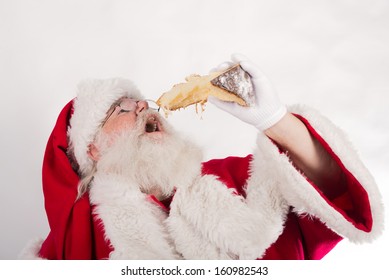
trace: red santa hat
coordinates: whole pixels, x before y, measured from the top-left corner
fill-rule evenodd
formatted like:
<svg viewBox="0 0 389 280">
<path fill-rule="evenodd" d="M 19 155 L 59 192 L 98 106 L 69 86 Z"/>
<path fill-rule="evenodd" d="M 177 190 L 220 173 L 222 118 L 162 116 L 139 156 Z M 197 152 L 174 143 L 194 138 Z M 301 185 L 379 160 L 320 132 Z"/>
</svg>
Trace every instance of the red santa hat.
<svg viewBox="0 0 389 280">
<path fill-rule="evenodd" d="M 94 138 L 99 127 L 106 116 L 107 112 L 113 103 L 123 96 L 138 99 L 144 99 L 135 85 L 129 80 L 118 78 L 113 79 L 91 79 L 82 81 L 78 87 L 78 93 L 74 103 L 74 112 L 70 122 L 70 126 L 68 132 L 70 142 L 70 146 L 73 150 L 75 158 L 79 166 L 79 172 L 83 175 L 89 173 L 92 167 L 92 161 L 87 154 L 89 144 L 93 142 Z"/>
<path fill-rule="evenodd" d="M 124 79 L 117 78 L 104 80 L 85 80 L 79 84 L 77 97 L 68 103 L 60 113 L 54 128 L 51 134 L 46 147 L 42 171 L 42 180 L 46 212 L 50 227 L 50 232 L 46 239 L 38 246 L 39 250 L 30 253 L 42 258 L 55 259 L 88 259 L 103 258 L 108 256 L 110 250 L 107 246 L 101 224 L 93 218 L 92 209 L 87 194 L 77 200 L 78 192 L 77 187 L 80 179 L 78 175 L 73 169 L 68 158 L 69 140 L 74 148 L 74 152 L 82 173 L 90 170 L 92 163 L 87 154 L 88 146 L 93 140 L 99 126 L 106 116 L 107 111 L 114 102 L 123 96 L 139 99 L 143 98 L 133 83 Z"/>
</svg>

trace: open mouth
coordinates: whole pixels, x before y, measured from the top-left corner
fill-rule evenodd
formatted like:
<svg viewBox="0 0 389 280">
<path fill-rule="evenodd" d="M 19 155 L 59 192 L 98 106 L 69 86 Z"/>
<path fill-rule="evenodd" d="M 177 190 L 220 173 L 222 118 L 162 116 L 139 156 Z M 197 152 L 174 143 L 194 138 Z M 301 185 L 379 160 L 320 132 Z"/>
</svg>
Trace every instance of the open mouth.
<svg viewBox="0 0 389 280">
<path fill-rule="evenodd" d="M 150 116 L 147 120 L 145 126 L 145 132 L 148 133 L 158 132 L 160 131 L 159 122 L 158 122 L 156 117 L 154 116 Z"/>
</svg>

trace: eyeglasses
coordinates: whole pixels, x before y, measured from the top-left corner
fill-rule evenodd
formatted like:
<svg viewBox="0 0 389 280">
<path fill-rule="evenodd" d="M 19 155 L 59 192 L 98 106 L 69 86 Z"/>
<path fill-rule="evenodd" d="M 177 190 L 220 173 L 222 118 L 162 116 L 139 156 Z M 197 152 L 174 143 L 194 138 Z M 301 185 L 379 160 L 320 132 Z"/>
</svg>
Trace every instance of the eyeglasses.
<svg viewBox="0 0 389 280">
<path fill-rule="evenodd" d="M 102 128 L 116 110 L 117 107 L 121 108 L 120 109 L 118 113 L 119 114 L 125 112 L 127 113 L 130 112 L 136 111 L 139 102 L 143 101 L 147 102 L 148 106 L 148 109 L 158 112 L 160 111 L 160 108 L 155 101 L 149 99 L 139 100 L 138 100 L 128 98 L 122 99 L 121 99 L 114 103 L 112 105 L 109 111 L 110 112 L 107 116 L 103 121 L 101 125 Z"/>
</svg>

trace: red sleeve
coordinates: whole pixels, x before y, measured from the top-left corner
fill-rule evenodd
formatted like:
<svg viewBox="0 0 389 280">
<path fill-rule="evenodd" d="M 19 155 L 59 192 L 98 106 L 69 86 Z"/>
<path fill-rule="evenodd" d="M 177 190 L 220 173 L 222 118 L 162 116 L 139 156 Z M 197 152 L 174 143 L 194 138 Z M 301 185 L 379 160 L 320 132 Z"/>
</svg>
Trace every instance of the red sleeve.
<svg viewBox="0 0 389 280">
<path fill-rule="evenodd" d="M 342 238 L 327 227 L 317 218 L 309 216 L 300 216 L 293 212 L 290 211 L 285 222 L 283 233 L 279 237 L 266 251 L 265 255 L 260 259 L 267 260 L 317 260 L 321 259 L 337 245 L 342 239 Z"/>
<path fill-rule="evenodd" d="M 338 165 L 342 171 L 341 179 L 338 184 L 337 188 L 345 191 L 342 194 L 335 197 L 330 195 L 326 196 L 311 182 L 311 184 L 334 210 L 338 211 L 341 215 L 357 229 L 367 232 L 371 231 L 373 222 L 369 199 L 367 192 L 358 180 L 354 176 L 344 165 L 339 157 L 333 151 L 329 145 L 311 125 L 306 119 L 298 115 L 296 115 L 305 125 L 308 129 L 313 137 L 321 144 Z M 332 231 L 317 218 L 306 216 L 299 216 L 298 221 L 305 253 L 305 259 L 320 259 L 326 255 L 342 238 Z"/>
<path fill-rule="evenodd" d="M 308 215 L 299 215 L 293 212 L 290 212 L 286 221 L 284 230 L 276 242 L 268 248 L 263 259 L 321 259 L 330 251 L 331 251 L 342 238 L 326 226 L 319 218 Z M 310 181 L 311 186 L 315 189 L 334 211 L 340 212 L 342 216 L 357 229 L 368 232 L 371 231 L 373 222 L 369 199 L 367 192 L 361 184 L 349 170 L 345 166 L 329 145 L 311 125 L 307 120 L 300 116 L 296 115 L 306 126 L 312 135 L 324 148 L 339 166 L 342 172 L 341 180 L 339 180 L 337 188 L 343 190 L 340 195 L 328 194 L 324 195 L 319 188 Z M 249 175 L 248 171 L 252 155 L 242 158 L 231 157 L 220 160 L 212 160 L 203 164 L 203 174 L 215 175 L 230 188 L 235 188 L 239 194 L 245 196 L 243 185 L 244 186 Z"/>
<path fill-rule="evenodd" d="M 345 219 L 351 223 L 358 229 L 366 232 L 370 232 L 373 224 L 373 220 L 370 205 L 369 197 L 365 189 L 361 184 L 354 176 L 344 165 L 340 158 L 336 155 L 329 145 L 311 125 L 306 119 L 298 115 L 296 115 L 305 125 L 311 134 L 322 146 L 338 165 L 342 172 L 341 179 L 338 183 L 339 185 L 335 188 L 345 190 L 342 194 L 335 197 L 329 195 L 325 196 L 311 181 L 311 184 L 333 208 L 342 214 Z"/>
</svg>

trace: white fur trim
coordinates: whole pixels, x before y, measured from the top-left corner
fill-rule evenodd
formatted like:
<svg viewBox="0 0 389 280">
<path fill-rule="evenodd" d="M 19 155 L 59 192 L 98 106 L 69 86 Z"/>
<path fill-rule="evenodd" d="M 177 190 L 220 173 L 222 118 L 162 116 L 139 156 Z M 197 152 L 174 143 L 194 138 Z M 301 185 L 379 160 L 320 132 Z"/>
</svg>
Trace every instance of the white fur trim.
<svg viewBox="0 0 389 280">
<path fill-rule="evenodd" d="M 99 174 L 95 177 L 90 193 L 91 203 L 96 205 L 96 213 L 103 223 L 106 236 L 110 241 L 115 250 L 110 255 L 110 259 L 177 259 L 179 257 L 174 250 L 166 230 L 165 221 L 167 214 L 160 209 L 157 205 L 149 201 L 146 195 L 140 192 L 137 186 L 121 177 L 110 174 L 109 175 Z"/>
<path fill-rule="evenodd" d="M 190 187 L 178 189 L 173 200 L 168 221 L 169 229 L 178 250 L 185 259 L 255 259 L 261 257 L 269 246 L 276 241 L 283 229 L 284 218 L 287 210 L 277 197 L 272 197 L 273 192 L 266 190 L 267 186 L 261 191 L 256 191 L 260 186 L 255 184 L 256 180 L 249 184 L 248 189 L 256 189 L 248 192 L 246 201 L 243 197 L 233 194 L 234 189 L 229 189 L 214 176 L 210 175 L 205 175 L 194 182 Z M 263 211 L 263 204 L 267 211 Z"/>
<path fill-rule="evenodd" d="M 258 137 L 258 143 L 259 147 L 255 154 L 255 157 L 265 161 L 273 167 L 278 173 L 281 182 L 280 187 L 282 194 L 289 204 L 294 207 L 296 212 L 301 213 L 306 213 L 316 216 L 331 229 L 353 242 L 366 242 L 371 241 L 378 237 L 383 231 L 383 216 L 384 212 L 380 193 L 373 178 L 362 162 L 343 132 L 326 118 L 322 116 L 315 110 L 300 105 L 291 107 L 289 110 L 306 118 L 309 122 L 330 146 L 333 151 L 340 159 L 346 168 L 350 171 L 366 190 L 369 197 L 373 220 L 373 227 L 370 233 L 357 229 L 353 224 L 346 220 L 342 214 L 325 201 L 319 193 L 312 186 L 301 173 L 296 170 L 290 162 L 289 158 L 284 154 L 280 154 L 277 147 L 266 137 L 262 133 Z"/>
<path fill-rule="evenodd" d="M 24 260 L 45 260 L 39 256 L 39 251 L 43 242 L 43 239 L 39 238 L 29 241 L 25 248 L 23 249 L 18 258 Z"/>
<path fill-rule="evenodd" d="M 91 204 L 96 205 L 95 212 L 103 223 L 107 239 L 109 239 L 114 249 L 110 256 L 111 259 L 178 259 L 182 257 L 186 259 L 253 259 L 261 257 L 269 246 L 277 240 L 278 236 L 282 233 L 285 216 L 289 208 L 281 198 L 273 181 L 268 184 L 258 177 L 251 178 L 247 190 L 247 199 L 236 195 L 214 176 L 206 175 L 193 180 L 190 186 L 181 185 L 176 191 L 171 207 L 169 216 L 155 204 L 147 200 L 147 196 L 140 192 L 136 185 L 121 177 L 111 175 L 97 174 L 90 191 Z"/>
<path fill-rule="evenodd" d="M 183 217 L 177 209 L 170 212 L 169 218 L 167 220 L 168 229 L 174 242 L 177 251 L 181 253 L 184 259 L 195 260 L 220 259 L 226 259 L 237 258 L 228 255 L 227 253 L 220 250 L 213 244 L 204 236 L 184 217 Z"/>
<path fill-rule="evenodd" d="M 74 102 L 74 113 L 71 118 L 68 133 L 70 144 L 74 150 L 75 156 L 82 174 L 88 173 L 91 170 L 92 160 L 87 156 L 88 146 L 94 139 L 96 133 L 99 126 L 106 116 L 107 112 L 112 104 L 121 97 L 125 96 L 137 99 L 143 99 L 143 97 L 133 83 L 129 80 L 118 78 L 112 79 L 91 79 L 82 81 L 78 87 L 78 92 Z"/>
</svg>

